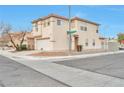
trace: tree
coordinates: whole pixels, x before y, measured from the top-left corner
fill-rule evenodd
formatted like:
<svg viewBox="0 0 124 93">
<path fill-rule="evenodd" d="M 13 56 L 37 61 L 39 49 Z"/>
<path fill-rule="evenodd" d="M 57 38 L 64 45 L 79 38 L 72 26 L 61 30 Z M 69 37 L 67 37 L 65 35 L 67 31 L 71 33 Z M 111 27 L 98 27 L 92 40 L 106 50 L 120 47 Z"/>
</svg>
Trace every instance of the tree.
<svg viewBox="0 0 124 93">
<path fill-rule="evenodd" d="M 123 33 L 119 33 L 118 36 L 118 41 L 121 43 L 122 40 L 124 40 L 124 34 Z"/>
<path fill-rule="evenodd" d="M 7 38 L 8 36 L 9 40 L 17 51 L 22 50 L 22 48 L 21 48 L 23 44 L 25 37 L 25 36 L 27 32 L 26 30 L 21 30 L 19 35 L 15 36 L 18 37 L 19 41 L 20 40 L 19 44 L 16 44 L 15 42 L 15 38 L 13 37 L 15 37 L 11 31 L 12 31 L 12 26 L 10 24 L 6 24 L 1 22 L 0 25 L 0 29 L 2 38 L 6 37 Z"/>
<path fill-rule="evenodd" d="M 5 26 L 3 22 L 0 22 L 0 45 L 1 47 L 5 47 L 6 46 L 8 42 L 7 38 L 4 37 L 4 33 L 5 35 L 4 30 L 5 30 L 4 27 Z"/>
</svg>

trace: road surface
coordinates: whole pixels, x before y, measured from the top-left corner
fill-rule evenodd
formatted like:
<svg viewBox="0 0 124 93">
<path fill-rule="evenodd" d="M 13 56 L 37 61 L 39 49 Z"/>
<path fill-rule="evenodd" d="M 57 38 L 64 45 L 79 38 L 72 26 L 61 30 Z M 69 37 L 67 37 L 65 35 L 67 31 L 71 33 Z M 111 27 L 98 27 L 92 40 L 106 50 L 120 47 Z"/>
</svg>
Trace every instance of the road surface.
<svg viewBox="0 0 124 93">
<path fill-rule="evenodd" d="M 119 78 L 124 79 L 124 53 L 120 53 L 120 54 L 107 55 L 94 57 L 88 58 L 79 59 L 64 61 L 59 62 L 55 62 L 55 63 L 63 65 L 72 67 L 80 69 L 89 71 L 97 73 L 104 74 L 110 76 Z"/>
<path fill-rule="evenodd" d="M 67 86 L 67 85 L 50 77 L 47 76 L 32 69 L 28 67 L 18 63 L 8 58 L 1 56 L 0 57 L 0 86 L 3 87 L 33 87 L 31 86 L 38 87 L 63 87 Z"/>
</svg>

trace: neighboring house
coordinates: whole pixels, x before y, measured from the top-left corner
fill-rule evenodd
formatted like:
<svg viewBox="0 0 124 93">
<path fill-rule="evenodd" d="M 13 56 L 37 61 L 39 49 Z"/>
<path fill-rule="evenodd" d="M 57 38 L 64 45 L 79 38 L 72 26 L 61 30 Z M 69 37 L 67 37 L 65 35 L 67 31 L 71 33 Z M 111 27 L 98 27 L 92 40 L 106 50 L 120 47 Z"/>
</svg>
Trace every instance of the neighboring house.
<svg viewBox="0 0 124 93">
<path fill-rule="evenodd" d="M 7 35 L 3 35 L 5 36 L 0 36 L 0 49 L 7 49 L 12 48 L 8 45 L 10 45 L 10 41 Z"/>
<path fill-rule="evenodd" d="M 3 47 L 14 48 L 13 44 L 12 44 L 8 35 L 3 35 L 5 36 L 0 37 L 0 47 Z M 11 35 L 13 40 L 16 45 L 18 44 L 19 45 L 22 38 L 22 32 L 11 32 L 10 35 Z M 28 47 L 27 37 L 31 36 L 31 32 L 26 32 L 26 36 L 25 34 L 23 45 L 24 44 Z"/>
<path fill-rule="evenodd" d="M 54 14 L 51 14 L 45 17 L 40 18 L 33 21 L 32 22 L 33 28 L 31 33 L 32 35 L 28 37 L 28 45 L 30 48 L 31 49 L 41 50 L 48 51 L 55 51 L 64 50 L 68 50 L 69 42 L 69 38 L 67 33 L 68 31 L 69 26 L 68 25 L 68 18 Z M 81 18 L 75 17 L 71 19 L 71 30 L 76 31 L 76 32 L 72 34 L 72 50 L 77 50 L 77 46 L 79 45 L 82 46 L 82 49 L 101 49 L 102 47 L 101 40 L 99 38 L 99 24 Z"/>
<path fill-rule="evenodd" d="M 120 44 L 124 44 L 124 40 L 120 40 L 120 42 L 119 40 Z"/>
<path fill-rule="evenodd" d="M 101 43 L 101 48 L 104 49 L 108 49 L 108 39 L 103 37 L 98 38 L 100 39 Z"/>
</svg>

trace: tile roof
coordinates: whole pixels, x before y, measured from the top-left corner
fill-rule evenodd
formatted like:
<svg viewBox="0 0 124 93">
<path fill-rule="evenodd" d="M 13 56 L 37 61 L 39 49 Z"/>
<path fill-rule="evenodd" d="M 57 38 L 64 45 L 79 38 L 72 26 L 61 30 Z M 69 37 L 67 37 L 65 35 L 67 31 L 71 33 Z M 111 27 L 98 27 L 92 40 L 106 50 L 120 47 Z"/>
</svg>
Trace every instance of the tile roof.
<svg viewBox="0 0 124 93">
<path fill-rule="evenodd" d="M 65 20 L 67 20 L 68 22 L 69 19 L 66 17 L 55 14 L 49 14 L 48 16 L 42 17 L 32 21 L 32 23 L 33 23 L 47 19 L 51 17 L 59 18 Z M 101 25 L 99 24 L 94 22 L 84 19 L 77 17 L 73 17 L 71 20 L 74 21 L 72 20 L 77 20 L 89 23 L 96 25 Z"/>
<path fill-rule="evenodd" d="M 35 22 L 42 20 L 49 19 L 47 18 L 53 17 L 62 19 L 67 20 L 69 19 L 67 18 L 66 17 L 55 14 L 50 14 L 47 16 L 45 16 L 32 21 L 32 23 Z"/>
<path fill-rule="evenodd" d="M 84 19 L 77 17 L 75 17 L 70 20 L 74 21 L 72 20 L 77 20 L 89 23 L 96 25 L 101 25 L 99 24 L 95 22 L 94 22 Z"/>
</svg>

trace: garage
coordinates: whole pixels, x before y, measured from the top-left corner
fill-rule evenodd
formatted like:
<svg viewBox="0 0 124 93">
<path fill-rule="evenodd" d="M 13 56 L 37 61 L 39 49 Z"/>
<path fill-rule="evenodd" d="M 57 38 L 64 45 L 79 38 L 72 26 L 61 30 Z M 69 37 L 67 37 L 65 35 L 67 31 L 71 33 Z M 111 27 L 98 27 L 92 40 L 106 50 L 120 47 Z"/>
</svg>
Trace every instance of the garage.
<svg viewBox="0 0 124 93">
<path fill-rule="evenodd" d="M 35 48 L 37 50 L 43 50 L 44 51 L 51 50 L 51 46 L 50 48 L 51 45 L 49 41 L 49 39 L 36 39 L 36 41 L 35 45 L 36 43 Z"/>
</svg>

